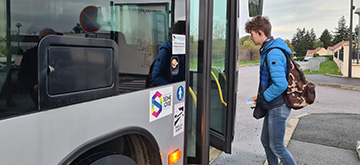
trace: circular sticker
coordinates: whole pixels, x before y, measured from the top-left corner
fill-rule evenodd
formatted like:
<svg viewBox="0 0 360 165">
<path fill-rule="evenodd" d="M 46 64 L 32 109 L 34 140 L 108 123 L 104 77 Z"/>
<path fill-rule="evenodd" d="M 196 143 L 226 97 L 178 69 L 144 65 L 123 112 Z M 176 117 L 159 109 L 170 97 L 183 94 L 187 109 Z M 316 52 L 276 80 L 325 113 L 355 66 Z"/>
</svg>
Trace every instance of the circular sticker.
<svg viewBox="0 0 360 165">
<path fill-rule="evenodd" d="M 87 6 L 81 11 L 80 16 L 80 24 L 84 31 L 89 32 L 97 32 L 99 29 L 100 31 L 102 20 L 102 16 L 97 7 L 93 6 Z"/>
<path fill-rule="evenodd" d="M 181 86 L 179 86 L 177 90 L 177 95 L 176 93 L 177 97 L 177 100 L 180 101 L 183 99 L 184 95 L 184 88 Z"/>
</svg>

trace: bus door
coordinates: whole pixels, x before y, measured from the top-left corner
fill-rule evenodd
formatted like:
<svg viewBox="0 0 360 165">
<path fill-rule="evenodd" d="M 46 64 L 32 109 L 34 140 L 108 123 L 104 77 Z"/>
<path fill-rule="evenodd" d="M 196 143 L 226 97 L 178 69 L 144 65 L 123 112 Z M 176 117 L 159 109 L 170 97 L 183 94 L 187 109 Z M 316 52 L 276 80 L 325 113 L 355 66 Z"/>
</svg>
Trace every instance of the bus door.
<svg viewBox="0 0 360 165">
<path fill-rule="evenodd" d="M 188 78 L 189 94 L 187 105 L 187 113 L 188 111 L 187 123 L 189 123 L 187 127 L 187 162 L 193 164 L 207 164 L 213 157 L 209 152 L 213 151 L 213 147 L 219 150 L 227 153 L 231 153 L 231 145 L 234 135 L 234 128 L 236 105 L 237 79 L 238 59 L 239 55 L 238 48 L 238 25 L 239 1 L 234 1 L 230 0 L 224 1 L 217 0 L 209 1 L 198 0 L 196 1 L 190 1 L 189 18 L 190 21 L 189 34 L 190 63 L 189 67 L 190 73 Z M 261 14 L 260 0 L 250 0 L 249 7 L 253 12 L 252 16 L 257 14 Z"/>
</svg>

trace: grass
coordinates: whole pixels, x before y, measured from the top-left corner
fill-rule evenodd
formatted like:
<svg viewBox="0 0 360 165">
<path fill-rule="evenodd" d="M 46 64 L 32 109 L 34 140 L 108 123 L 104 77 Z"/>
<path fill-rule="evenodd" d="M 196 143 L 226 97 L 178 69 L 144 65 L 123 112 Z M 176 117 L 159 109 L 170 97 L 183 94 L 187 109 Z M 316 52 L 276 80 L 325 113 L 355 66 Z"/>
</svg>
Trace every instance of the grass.
<svg viewBox="0 0 360 165">
<path fill-rule="evenodd" d="M 338 68 L 336 63 L 333 61 L 326 61 L 320 64 L 320 70 L 318 71 L 314 71 L 310 73 L 310 70 L 304 70 L 305 75 L 306 74 L 323 74 L 338 75 L 342 75 L 342 73 L 340 72 L 338 72 Z M 240 60 L 239 65 L 258 64 L 260 63 L 260 60 L 255 60 L 251 61 L 241 61 Z M 197 66 L 197 60 L 190 60 L 190 68 L 196 68 Z M 222 63 L 218 63 L 220 64 L 215 63 L 212 65 L 217 66 L 219 67 L 225 64 Z"/>
<path fill-rule="evenodd" d="M 339 69 L 337 65 L 334 61 L 326 61 L 320 64 L 320 68 L 319 71 L 314 71 L 310 73 L 310 69 L 304 70 L 304 74 L 323 74 L 338 75 L 342 75 L 342 73 L 337 71 L 339 70 Z"/>
<path fill-rule="evenodd" d="M 212 65 L 213 67 L 224 68 L 225 62 L 223 61 L 212 61 Z M 190 69 L 197 69 L 198 65 L 198 60 L 196 59 L 190 59 Z"/>
<path fill-rule="evenodd" d="M 259 64 L 260 62 L 260 60 L 255 60 L 251 61 L 240 61 L 239 63 L 240 65 L 251 64 Z"/>
<path fill-rule="evenodd" d="M 260 62 L 260 60 L 255 60 L 251 61 L 240 61 L 239 64 L 240 65 L 257 64 L 261 63 Z M 197 59 L 190 59 L 190 69 L 196 69 L 197 67 Z M 224 68 L 224 62 L 220 61 L 221 62 L 214 62 L 213 60 L 212 66 L 222 68 Z"/>
</svg>

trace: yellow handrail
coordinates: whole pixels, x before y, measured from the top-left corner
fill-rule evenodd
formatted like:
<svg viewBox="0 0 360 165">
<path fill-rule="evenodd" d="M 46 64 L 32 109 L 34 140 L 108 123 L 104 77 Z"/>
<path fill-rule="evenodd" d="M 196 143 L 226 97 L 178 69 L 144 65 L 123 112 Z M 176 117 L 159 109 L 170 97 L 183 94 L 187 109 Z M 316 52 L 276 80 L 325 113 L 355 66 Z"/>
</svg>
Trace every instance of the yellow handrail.
<svg viewBox="0 0 360 165">
<path fill-rule="evenodd" d="M 214 73 L 211 71 L 211 73 L 214 78 L 218 88 L 219 92 L 219 96 L 222 103 L 226 106 L 227 106 L 227 103 L 224 101 L 221 88 L 220 84 Z M 197 105 L 197 97 L 194 92 L 191 88 L 190 86 L 189 88 L 189 92 L 193 99 L 194 101 L 196 107 Z"/>
<path fill-rule="evenodd" d="M 214 78 L 218 88 L 219 92 L 219 96 L 222 103 L 226 106 L 227 106 L 227 103 L 224 101 L 221 88 L 218 80 L 213 72 L 211 70 L 211 73 Z"/>
<path fill-rule="evenodd" d="M 190 86 L 189 88 L 189 92 L 191 95 L 194 101 L 195 105 L 196 108 L 197 106 L 197 98 L 194 92 L 191 88 Z"/>
<path fill-rule="evenodd" d="M 221 74 L 223 77 L 226 82 L 226 77 L 225 73 L 222 72 Z"/>
</svg>

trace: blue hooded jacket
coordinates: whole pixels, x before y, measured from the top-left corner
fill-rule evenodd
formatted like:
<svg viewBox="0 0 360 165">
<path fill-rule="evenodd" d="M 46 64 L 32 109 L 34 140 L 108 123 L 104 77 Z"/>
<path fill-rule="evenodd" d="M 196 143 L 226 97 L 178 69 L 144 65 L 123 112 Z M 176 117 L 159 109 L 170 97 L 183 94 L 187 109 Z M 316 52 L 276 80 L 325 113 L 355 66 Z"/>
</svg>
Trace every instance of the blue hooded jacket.
<svg viewBox="0 0 360 165">
<path fill-rule="evenodd" d="M 288 85 L 287 78 L 286 79 L 287 71 L 287 60 L 285 54 L 281 50 L 277 49 L 273 49 L 268 52 L 267 57 L 267 62 L 265 65 L 265 56 L 267 52 L 270 48 L 276 47 L 280 48 L 284 50 L 290 54 L 291 50 L 287 45 L 280 37 L 275 40 L 270 41 L 260 49 L 261 60 L 260 67 L 260 81 L 258 97 L 258 102 L 260 107 L 264 109 L 270 109 L 278 107 L 285 103 L 283 94 L 286 89 Z M 267 79 L 270 73 L 271 80 Z"/>
<path fill-rule="evenodd" d="M 170 65 L 170 60 L 173 55 L 172 54 L 172 41 L 170 40 L 166 40 L 168 41 L 163 42 L 161 46 L 160 45 L 160 50 L 157 56 L 152 73 L 152 79 L 156 85 L 165 85 L 174 82 L 183 81 L 185 77 L 185 63 L 184 56 L 182 55 L 178 56 L 179 58 L 179 72 L 176 76 L 171 74 Z"/>
</svg>

